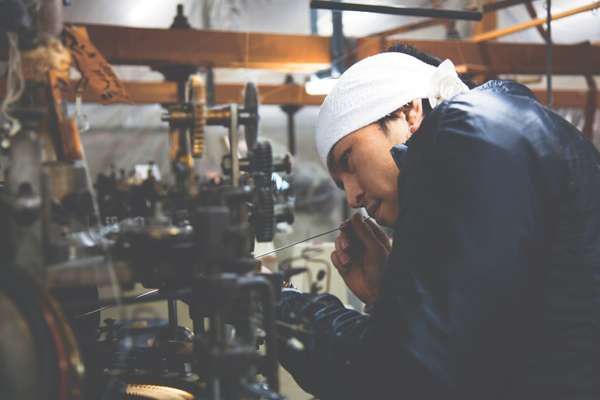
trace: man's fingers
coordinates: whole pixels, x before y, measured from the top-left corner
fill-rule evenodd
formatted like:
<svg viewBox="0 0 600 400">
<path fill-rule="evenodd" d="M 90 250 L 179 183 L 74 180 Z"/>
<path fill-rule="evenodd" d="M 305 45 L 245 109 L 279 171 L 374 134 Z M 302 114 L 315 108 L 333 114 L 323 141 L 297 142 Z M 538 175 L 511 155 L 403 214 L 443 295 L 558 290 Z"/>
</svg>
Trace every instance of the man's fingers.
<svg viewBox="0 0 600 400">
<path fill-rule="evenodd" d="M 366 221 L 367 223 L 371 228 L 374 233 L 380 241 L 385 247 L 388 251 L 391 251 L 391 242 L 389 237 L 381 228 L 377 223 L 370 218 L 367 218 Z"/>
<path fill-rule="evenodd" d="M 343 263 L 340 259 L 340 254 L 336 251 L 335 251 L 331 253 L 331 260 L 334 266 L 338 271 L 341 275 L 345 275 L 348 271 L 349 265 L 349 263 Z"/>
<path fill-rule="evenodd" d="M 385 250 L 384 246 L 378 239 L 376 235 L 371 228 L 369 224 L 366 223 L 363 216 L 358 214 L 354 214 L 350 221 L 353 232 L 364 245 L 365 247 L 373 249 L 378 248 Z"/>
<path fill-rule="evenodd" d="M 267 267 L 261 264 L 261 268 L 260 272 L 264 274 L 272 274 L 273 272 Z"/>
<path fill-rule="evenodd" d="M 336 251 L 347 252 L 350 246 L 349 239 L 345 232 L 341 232 L 338 236 L 335 241 L 335 247 Z"/>
</svg>

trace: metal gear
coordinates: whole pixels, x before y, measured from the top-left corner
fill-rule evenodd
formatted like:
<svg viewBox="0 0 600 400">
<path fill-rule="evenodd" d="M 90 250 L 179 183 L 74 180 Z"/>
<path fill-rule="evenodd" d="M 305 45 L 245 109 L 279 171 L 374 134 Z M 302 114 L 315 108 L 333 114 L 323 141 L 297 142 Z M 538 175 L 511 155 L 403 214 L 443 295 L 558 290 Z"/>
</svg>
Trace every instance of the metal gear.
<svg viewBox="0 0 600 400">
<path fill-rule="evenodd" d="M 258 94 L 256 86 L 252 83 L 247 83 L 244 90 L 244 104 L 240 114 L 240 122 L 244 127 L 244 135 L 249 149 L 253 148 L 257 140 L 259 127 L 258 100 Z"/>
<path fill-rule="evenodd" d="M 194 106 L 193 114 L 194 112 L 194 121 L 190 138 L 191 139 L 192 157 L 197 158 L 202 157 L 204 150 L 204 137 L 206 117 L 206 109 L 204 104 L 198 104 Z"/>
<path fill-rule="evenodd" d="M 271 176 L 273 171 L 273 161 L 272 150 L 271 146 L 269 142 L 257 142 L 254 146 L 252 150 L 251 163 L 251 169 L 253 173 L 261 173 L 265 175 L 268 179 L 270 185 Z"/>
<path fill-rule="evenodd" d="M 136 384 L 128 384 L 126 390 L 126 398 L 130 400 L 194 400 L 194 396 L 188 392 L 176 388 L 164 386 Z"/>
<path fill-rule="evenodd" d="M 271 146 L 269 142 L 257 142 L 252 149 L 250 160 L 250 164 L 253 177 L 256 188 L 256 193 L 253 212 L 255 225 L 256 240 L 259 242 L 267 242 L 273 239 L 275 228 L 274 201 L 274 196 L 271 178 L 273 171 L 273 159 Z"/>
<path fill-rule="evenodd" d="M 275 228 L 274 202 L 272 188 L 263 187 L 256 190 L 257 191 L 256 201 L 254 207 L 254 216 L 256 240 L 259 242 L 268 242 L 273 240 Z"/>
</svg>

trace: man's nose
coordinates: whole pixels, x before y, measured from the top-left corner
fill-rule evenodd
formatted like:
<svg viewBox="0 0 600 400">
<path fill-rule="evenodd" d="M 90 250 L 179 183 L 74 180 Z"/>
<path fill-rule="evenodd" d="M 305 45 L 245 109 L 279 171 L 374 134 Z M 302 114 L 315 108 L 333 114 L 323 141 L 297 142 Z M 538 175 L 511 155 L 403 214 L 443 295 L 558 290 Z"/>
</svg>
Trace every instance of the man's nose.
<svg viewBox="0 0 600 400">
<path fill-rule="evenodd" d="M 361 187 L 355 179 L 348 179 L 344 182 L 345 194 L 346 192 L 346 197 L 348 204 L 351 208 L 359 208 L 363 206 L 364 198 L 364 192 Z"/>
</svg>

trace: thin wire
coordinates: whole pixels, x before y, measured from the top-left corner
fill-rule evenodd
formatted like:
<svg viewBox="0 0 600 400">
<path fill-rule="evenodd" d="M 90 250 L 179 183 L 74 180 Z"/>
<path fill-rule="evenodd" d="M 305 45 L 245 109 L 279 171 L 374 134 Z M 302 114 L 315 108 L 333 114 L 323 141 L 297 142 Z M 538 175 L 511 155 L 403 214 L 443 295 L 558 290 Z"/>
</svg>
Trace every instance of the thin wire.
<svg viewBox="0 0 600 400">
<path fill-rule="evenodd" d="M 324 232 L 318 234 L 290 244 L 283 246 L 268 252 L 255 257 L 256 260 L 270 254 L 289 248 L 313 239 L 335 232 L 340 230 L 340 227 Z M 119 306 L 122 304 L 118 304 L 114 305 L 104 306 L 103 307 L 93 310 L 87 312 L 79 315 L 75 318 L 78 318 L 96 313 L 115 306 Z M 154 289 L 145 292 L 135 297 L 137 299 L 141 298 L 156 292 L 160 289 Z M 314 262 L 319 260 L 309 259 L 311 258 L 300 257 L 305 260 Z"/>
<path fill-rule="evenodd" d="M 341 228 L 339 227 L 316 235 L 315 235 L 296 242 L 283 246 L 262 254 L 258 256 L 255 256 L 255 260 L 263 257 L 277 252 L 297 245 L 316 238 L 335 232 L 340 230 Z"/>
<path fill-rule="evenodd" d="M 116 306 L 122 306 L 121 302 L 120 304 L 113 305 L 109 305 L 105 306 L 80 314 L 75 317 L 76 319 L 79 318 L 97 313 Z M 159 291 L 159 289 L 153 289 L 142 293 L 136 296 L 135 299 L 139 299 L 151 294 L 155 293 Z"/>
</svg>

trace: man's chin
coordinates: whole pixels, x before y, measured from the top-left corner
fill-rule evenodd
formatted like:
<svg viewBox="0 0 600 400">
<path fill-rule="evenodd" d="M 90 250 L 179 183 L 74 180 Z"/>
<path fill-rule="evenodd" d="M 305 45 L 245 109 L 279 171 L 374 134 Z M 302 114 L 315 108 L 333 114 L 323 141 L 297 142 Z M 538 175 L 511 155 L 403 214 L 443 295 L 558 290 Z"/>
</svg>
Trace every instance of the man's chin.
<svg viewBox="0 0 600 400">
<path fill-rule="evenodd" d="M 387 221 L 375 221 L 381 226 L 388 228 L 394 228 L 394 224 Z"/>
<path fill-rule="evenodd" d="M 373 217 L 378 224 L 390 228 L 394 228 L 398 214 L 395 210 L 390 207 L 386 207 L 383 205 L 374 213 Z"/>
<path fill-rule="evenodd" d="M 387 218 L 386 216 L 378 216 L 374 218 L 378 225 L 390 228 L 393 228 L 395 220 L 391 218 Z"/>
</svg>

